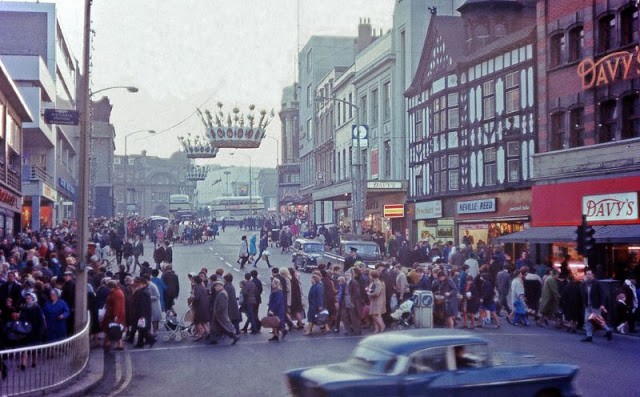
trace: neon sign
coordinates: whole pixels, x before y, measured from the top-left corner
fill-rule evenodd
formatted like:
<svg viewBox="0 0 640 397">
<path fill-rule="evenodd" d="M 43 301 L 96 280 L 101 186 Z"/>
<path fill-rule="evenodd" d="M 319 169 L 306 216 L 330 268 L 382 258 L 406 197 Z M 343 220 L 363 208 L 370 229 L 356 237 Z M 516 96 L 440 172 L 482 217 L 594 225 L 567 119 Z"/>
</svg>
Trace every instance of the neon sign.
<svg viewBox="0 0 640 397">
<path fill-rule="evenodd" d="M 577 68 L 577 76 L 581 79 L 582 87 L 585 90 L 595 87 L 605 86 L 619 80 L 627 80 L 633 78 L 640 77 L 640 46 L 636 46 L 633 51 L 621 51 L 610 54 L 596 61 L 592 58 L 587 58 L 581 61 Z"/>
</svg>

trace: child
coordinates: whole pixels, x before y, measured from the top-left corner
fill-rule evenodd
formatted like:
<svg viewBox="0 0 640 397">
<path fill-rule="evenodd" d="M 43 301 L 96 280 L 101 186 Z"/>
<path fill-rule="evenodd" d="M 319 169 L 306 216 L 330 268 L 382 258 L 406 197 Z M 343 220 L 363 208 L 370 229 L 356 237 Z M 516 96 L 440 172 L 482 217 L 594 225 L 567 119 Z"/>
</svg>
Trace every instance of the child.
<svg viewBox="0 0 640 397">
<path fill-rule="evenodd" d="M 520 294 L 514 302 L 514 309 L 515 315 L 513 319 L 513 325 L 517 326 L 519 322 L 526 326 L 530 325 L 527 320 L 527 308 L 524 301 L 524 294 Z"/>
<path fill-rule="evenodd" d="M 627 333 L 628 324 L 626 320 L 627 318 L 627 306 L 624 293 L 617 294 L 617 300 L 615 308 L 615 317 L 616 321 L 615 323 L 616 329 L 619 333 L 623 334 Z"/>
</svg>

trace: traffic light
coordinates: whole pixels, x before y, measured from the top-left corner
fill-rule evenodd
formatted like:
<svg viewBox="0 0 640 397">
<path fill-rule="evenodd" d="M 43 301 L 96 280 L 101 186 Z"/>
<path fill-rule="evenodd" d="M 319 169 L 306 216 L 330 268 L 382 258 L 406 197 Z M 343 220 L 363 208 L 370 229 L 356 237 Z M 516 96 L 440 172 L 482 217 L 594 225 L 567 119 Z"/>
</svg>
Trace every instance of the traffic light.
<svg viewBox="0 0 640 397">
<path fill-rule="evenodd" d="M 586 216 L 583 215 L 581 225 L 578 226 L 576 230 L 577 238 L 577 250 L 580 255 L 584 256 L 588 256 L 593 249 L 595 245 L 595 237 L 594 239 L 595 230 L 591 226 L 587 224 L 586 220 Z"/>
</svg>

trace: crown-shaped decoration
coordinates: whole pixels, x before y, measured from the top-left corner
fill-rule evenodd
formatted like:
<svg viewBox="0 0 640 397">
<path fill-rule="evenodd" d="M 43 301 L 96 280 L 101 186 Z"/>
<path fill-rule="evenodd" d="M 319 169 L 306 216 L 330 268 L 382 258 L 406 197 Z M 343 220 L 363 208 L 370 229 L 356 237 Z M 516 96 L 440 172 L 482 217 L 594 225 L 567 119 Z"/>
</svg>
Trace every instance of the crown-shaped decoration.
<svg viewBox="0 0 640 397">
<path fill-rule="evenodd" d="M 209 171 L 209 166 L 190 165 L 186 172 L 186 179 L 190 181 L 201 181 L 205 180 Z"/>
<path fill-rule="evenodd" d="M 255 105 L 249 105 L 249 111 L 246 115 L 240 111 L 239 107 L 234 107 L 231 112 L 224 113 L 222 103 L 217 103 L 218 110 L 212 113 L 208 110 L 202 111 L 197 109 L 199 115 L 207 131 L 207 137 L 211 145 L 218 148 L 258 148 L 265 135 L 266 128 L 275 116 L 274 110 L 268 113 L 265 109 L 256 113 Z"/>
<path fill-rule="evenodd" d="M 186 137 L 180 136 L 178 139 L 182 145 L 185 153 L 188 158 L 215 158 L 219 150 L 219 148 L 211 145 L 209 141 L 205 138 L 197 135 L 193 138 L 189 132 Z"/>
</svg>

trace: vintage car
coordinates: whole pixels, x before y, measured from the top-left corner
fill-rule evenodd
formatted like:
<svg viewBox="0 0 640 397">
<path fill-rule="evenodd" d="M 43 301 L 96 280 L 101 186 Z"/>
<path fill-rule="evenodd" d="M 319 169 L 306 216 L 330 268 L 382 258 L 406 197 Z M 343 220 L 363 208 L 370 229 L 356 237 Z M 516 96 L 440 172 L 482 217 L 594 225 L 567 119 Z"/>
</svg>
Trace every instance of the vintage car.
<svg viewBox="0 0 640 397">
<path fill-rule="evenodd" d="M 422 329 L 384 333 L 365 338 L 356 347 L 347 362 L 286 371 L 289 390 L 294 397 L 401 396 L 470 396 L 474 397 L 515 396 L 524 397 L 577 396 L 573 383 L 578 370 L 577 366 L 565 364 L 542 364 L 533 362 L 526 355 L 524 363 L 515 359 L 506 355 L 502 358 L 498 355 L 492 356 L 488 342 L 484 339 L 469 333 L 457 332 L 450 330 L 427 330 Z"/>
<path fill-rule="evenodd" d="M 333 263 L 342 265 L 345 261 L 345 257 L 349 255 L 351 248 L 355 248 L 357 251 L 357 258 L 371 268 L 375 267 L 375 265 L 383 260 L 383 257 L 378 244 L 372 241 L 356 240 L 341 240 L 339 246 L 335 252 L 327 252 L 324 256 Z"/>
<path fill-rule="evenodd" d="M 325 248 L 322 242 L 317 240 L 299 238 L 294 241 L 292 247 L 292 261 L 293 265 L 296 270 L 301 270 L 306 272 L 310 272 L 318 268 L 318 265 L 322 263 L 326 264 L 328 260 L 324 257 L 325 253 Z"/>
</svg>

